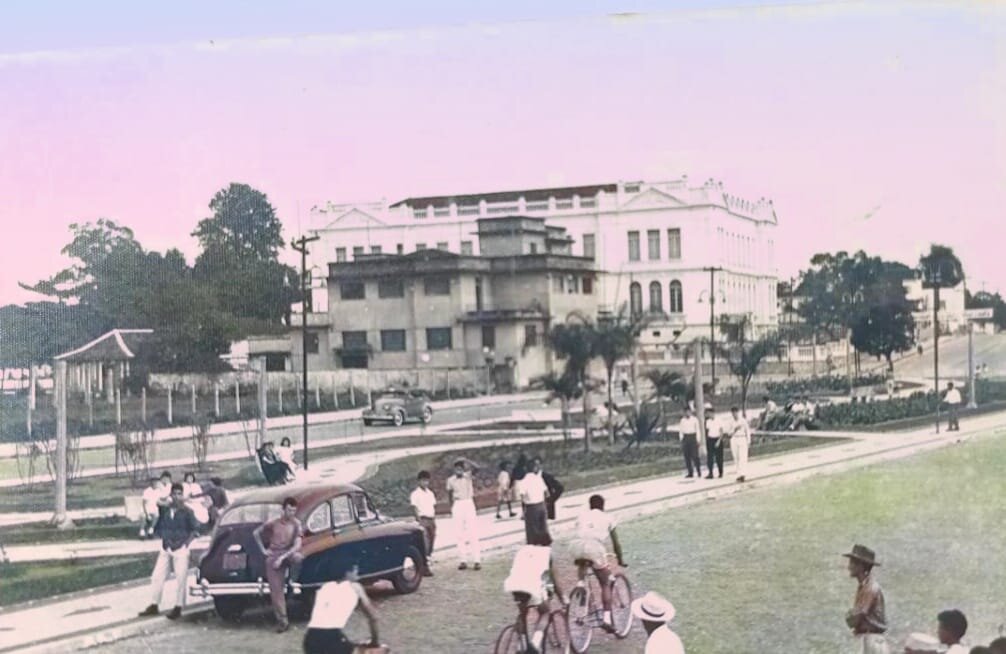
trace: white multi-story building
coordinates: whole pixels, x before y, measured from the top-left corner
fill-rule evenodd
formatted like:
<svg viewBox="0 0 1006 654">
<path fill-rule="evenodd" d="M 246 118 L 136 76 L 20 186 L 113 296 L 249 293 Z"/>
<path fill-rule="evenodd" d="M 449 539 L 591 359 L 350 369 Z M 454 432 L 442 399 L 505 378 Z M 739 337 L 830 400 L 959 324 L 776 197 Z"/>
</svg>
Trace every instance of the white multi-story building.
<svg viewBox="0 0 1006 654">
<path fill-rule="evenodd" d="M 594 257 L 600 270 L 606 271 L 598 299 L 601 310 L 616 311 L 627 302 L 635 312 L 657 310 L 668 317 L 642 335 L 652 360 L 661 358 L 659 346 L 708 335 L 710 316 L 710 268 L 714 268 L 715 315 L 717 324 L 726 316 L 736 324 L 743 316 L 751 334 L 777 326 L 775 243 L 777 220 L 771 200 L 748 201 L 725 193 L 721 183 L 710 180 L 696 187 L 685 177 L 668 182 L 621 182 L 601 185 L 408 198 L 394 203 L 334 204 L 312 208 L 310 231 L 321 239 L 310 246 L 310 261 L 316 277 L 324 277 L 327 263 L 353 260 L 367 254 L 404 254 L 429 247 L 464 254 L 479 254 L 476 221 L 480 218 L 515 216 L 545 217 L 551 225 L 564 228 L 573 241 L 572 254 Z M 315 311 L 326 311 L 324 292 L 315 293 Z"/>
</svg>

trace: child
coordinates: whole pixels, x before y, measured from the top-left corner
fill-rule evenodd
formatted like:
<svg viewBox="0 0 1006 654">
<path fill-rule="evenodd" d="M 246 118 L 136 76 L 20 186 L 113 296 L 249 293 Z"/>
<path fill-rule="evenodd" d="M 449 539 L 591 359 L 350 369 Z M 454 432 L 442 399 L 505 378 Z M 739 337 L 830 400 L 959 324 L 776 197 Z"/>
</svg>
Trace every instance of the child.
<svg viewBox="0 0 1006 654">
<path fill-rule="evenodd" d="M 501 519 L 500 509 L 503 503 L 506 503 L 510 517 L 516 517 L 511 505 L 512 499 L 510 466 L 509 462 L 504 460 L 499 465 L 499 472 L 497 477 L 498 495 L 498 500 L 496 514 L 496 520 Z"/>
<path fill-rule="evenodd" d="M 143 491 L 142 496 L 143 522 L 138 536 L 142 539 L 153 537 L 154 533 L 154 528 L 159 512 L 158 501 L 163 495 L 158 477 L 151 477 L 147 488 Z"/>
<path fill-rule="evenodd" d="M 423 575 L 429 577 L 433 575 L 429 565 L 435 543 L 436 533 L 435 509 L 437 500 L 435 494 L 430 488 L 431 476 L 427 470 L 421 470 L 417 476 L 417 487 L 410 496 L 410 503 L 417 521 L 424 530 L 426 538 L 426 565 L 423 571 Z"/>
</svg>

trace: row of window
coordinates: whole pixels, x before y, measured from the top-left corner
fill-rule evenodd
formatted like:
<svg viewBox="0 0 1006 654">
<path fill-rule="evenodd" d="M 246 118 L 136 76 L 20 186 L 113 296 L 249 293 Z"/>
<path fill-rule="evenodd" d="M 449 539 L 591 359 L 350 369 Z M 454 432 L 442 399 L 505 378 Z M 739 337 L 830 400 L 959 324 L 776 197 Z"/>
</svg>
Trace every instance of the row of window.
<svg viewBox="0 0 1006 654">
<path fill-rule="evenodd" d="M 669 303 L 667 313 L 674 314 L 683 313 L 683 295 L 682 286 L 679 281 L 675 280 L 669 284 Z M 652 281 L 649 285 L 649 312 L 664 313 L 662 284 L 657 281 Z M 630 310 L 633 315 L 641 315 L 643 311 L 643 297 L 641 283 L 633 282 L 630 286 Z"/>
<path fill-rule="evenodd" d="M 593 278 L 589 276 L 567 275 L 554 274 L 552 277 L 552 286 L 553 292 L 558 293 L 576 294 L 581 292 L 585 295 L 593 294 Z"/>
<path fill-rule="evenodd" d="M 337 247 L 335 250 L 335 261 L 339 263 L 348 262 L 347 256 L 348 252 L 347 247 Z M 460 255 L 473 255 L 473 242 L 469 240 L 465 240 L 460 242 Z M 351 248 L 354 260 L 363 256 L 367 253 L 365 246 L 355 246 Z M 383 254 L 383 249 L 381 245 L 372 245 L 370 248 L 370 255 L 376 255 Z M 436 242 L 436 249 L 444 251 L 448 251 L 449 247 L 449 242 Z M 420 242 L 416 244 L 415 251 L 420 251 L 429 249 L 426 243 Z M 404 245 L 400 243 L 396 245 L 396 254 L 400 255 L 404 254 Z"/>
<path fill-rule="evenodd" d="M 425 329 L 426 341 L 426 350 L 449 350 L 453 348 L 452 327 L 437 327 Z M 406 337 L 406 329 L 389 329 L 380 331 L 381 352 L 407 352 Z M 368 348 L 367 331 L 342 331 L 343 350 L 348 353 L 363 352 Z M 496 348 L 495 326 L 489 325 L 483 325 L 481 332 L 482 347 Z M 525 337 L 525 346 L 531 347 L 539 345 L 537 325 L 529 324 L 524 327 Z M 315 351 L 317 353 L 317 338 L 314 339 Z"/>
<path fill-rule="evenodd" d="M 520 205 L 514 202 L 504 203 L 487 204 L 486 209 L 487 215 L 494 215 L 517 214 L 520 210 Z M 529 201 L 525 203 L 525 212 L 549 211 L 549 200 L 542 201 Z M 480 205 L 457 205 L 457 215 L 461 216 L 468 215 L 480 215 Z M 560 210 L 573 208 L 573 198 L 554 198 L 556 209 Z M 596 208 L 598 200 L 594 197 L 580 197 L 579 208 Z M 429 207 L 413 207 L 412 214 L 415 219 L 425 219 L 429 217 Z M 450 207 L 433 207 L 433 217 L 445 217 L 450 216 Z"/>
<path fill-rule="evenodd" d="M 667 259 L 672 260 L 681 259 L 681 230 L 678 228 L 666 229 L 667 247 Z M 647 254 L 648 260 L 654 261 L 662 259 L 661 244 L 661 230 L 647 230 Z M 628 261 L 641 261 L 640 231 L 628 231 Z"/>
<path fill-rule="evenodd" d="M 449 296 L 451 291 L 450 277 L 432 276 L 423 278 L 424 295 L 429 296 Z M 378 280 L 377 290 L 379 298 L 404 298 L 404 280 L 400 278 L 386 278 Z M 342 300 L 366 300 L 366 287 L 364 282 L 360 281 L 340 282 L 340 296 Z"/>
</svg>

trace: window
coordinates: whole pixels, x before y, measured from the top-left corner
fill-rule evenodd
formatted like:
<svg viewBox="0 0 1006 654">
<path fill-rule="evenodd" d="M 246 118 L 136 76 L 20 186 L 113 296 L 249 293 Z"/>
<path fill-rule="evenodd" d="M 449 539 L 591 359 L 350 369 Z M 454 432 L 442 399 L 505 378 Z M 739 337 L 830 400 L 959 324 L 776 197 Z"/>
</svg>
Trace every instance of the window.
<svg viewBox="0 0 1006 654">
<path fill-rule="evenodd" d="M 496 345 L 495 336 L 495 327 L 491 325 L 483 325 L 481 329 L 482 335 L 482 346 L 487 347 L 494 350 Z"/>
<path fill-rule="evenodd" d="M 436 250 L 447 251 L 448 249 L 448 243 L 446 242 L 438 242 L 436 246 Z"/>
<path fill-rule="evenodd" d="M 596 249 L 595 236 L 593 233 L 583 234 L 583 256 L 592 259 L 596 259 Z"/>
<path fill-rule="evenodd" d="M 649 311 L 653 313 L 660 313 L 663 311 L 662 306 L 662 287 L 659 281 L 652 281 L 649 286 Z"/>
<path fill-rule="evenodd" d="M 438 276 L 436 277 L 428 277 L 424 279 L 424 293 L 428 296 L 449 296 L 451 291 L 450 277 Z"/>
<path fill-rule="evenodd" d="M 552 280 L 553 284 L 553 292 L 559 293 L 564 292 L 565 288 L 565 279 L 562 275 L 558 274 L 553 274 Z"/>
<path fill-rule="evenodd" d="M 314 332 L 308 332 L 306 335 L 306 352 L 309 354 L 319 354 L 319 334 Z"/>
<path fill-rule="evenodd" d="M 305 527 L 308 532 L 318 533 L 332 528 L 331 510 L 328 503 L 323 503 L 312 512 L 306 520 Z"/>
<path fill-rule="evenodd" d="M 579 276 L 573 275 L 568 275 L 566 281 L 567 293 L 572 294 L 579 293 Z"/>
<path fill-rule="evenodd" d="M 450 215 L 450 207 L 434 207 L 434 217 L 446 217 Z"/>
<path fill-rule="evenodd" d="M 536 254 L 537 252 L 537 243 L 530 243 L 529 246 L 530 254 Z"/>
<path fill-rule="evenodd" d="M 538 337 L 537 326 L 533 324 L 527 324 L 524 328 L 525 337 L 524 342 L 524 347 L 533 347 L 538 345 Z"/>
<path fill-rule="evenodd" d="M 381 350 L 387 352 L 402 352 L 406 351 L 406 334 L 405 330 L 381 330 Z"/>
<path fill-rule="evenodd" d="M 460 253 L 463 255 L 469 256 L 473 255 L 473 246 L 472 241 L 461 241 L 460 249 Z"/>
<path fill-rule="evenodd" d="M 332 509 L 332 523 L 334 528 L 345 526 L 355 522 L 355 520 L 348 495 L 343 495 L 335 498 L 331 501 Z"/>
<path fill-rule="evenodd" d="M 424 250 L 428 249 L 425 243 L 417 243 L 416 246 L 416 252 Z"/>
<path fill-rule="evenodd" d="M 682 286 L 680 282 L 676 280 L 670 283 L 669 288 L 669 311 L 673 314 L 679 314 L 683 312 L 683 303 Z"/>
<path fill-rule="evenodd" d="M 452 331 L 450 327 L 443 328 L 426 328 L 427 350 L 447 350 L 452 349 Z"/>
<path fill-rule="evenodd" d="M 340 295 L 342 300 L 358 300 L 365 299 L 365 287 L 363 282 L 344 282 L 340 284 Z"/>
<path fill-rule="evenodd" d="M 638 183 L 626 183 L 624 188 L 626 193 L 636 193 L 640 192 L 641 185 Z"/>
<path fill-rule="evenodd" d="M 593 279 L 589 276 L 584 276 L 582 280 L 582 288 L 583 294 L 588 295 L 593 294 Z"/>
<path fill-rule="evenodd" d="M 378 298 L 399 298 L 404 297 L 404 283 L 402 279 L 381 279 L 378 283 Z"/>
<path fill-rule="evenodd" d="M 404 248 L 403 244 L 400 243 L 396 245 L 396 253 L 401 256 L 404 252 Z"/>
<path fill-rule="evenodd" d="M 336 251 L 336 262 L 346 262 L 347 258 L 347 252 L 345 247 L 337 247 L 335 253 Z"/>
<path fill-rule="evenodd" d="M 633 316 L 640 316 L 643 312 L 641 286 L 638 282 L 633 282 L 630 286 L 630 311 Z"/>
<path fill-rule="evenodd" d="M 268 353 L 265 355 L 266 363 L 266 372 L 282 372 L 286 370 L 286 361 L 287 357 L 285 354 L 277 353 Z"/>
<path fill-rule="evenodd" d="M 355 493 L 351 495 L 353 505 L 355 510 L 358 521 L 367 521 L 377 519 L 377 513 L 374 509 L 367 496 L 361 493 Z"/>
<path fill-rule="evenodd" d="M 427 218 L 427 208 L 417 208 L 413 210 L 414 218 L 419 219 L 423 219 Z"/>
<path fill-rule="evenodd" d="M 364 255 L 364 247 L 360 246 L 353 246 L 353 254 L 354 260 Z"/>
<path fill-rule="evenodd" d="M 629 261 L 640 261 L 640 239 L 638 231 L 628 231 L 628 257 Z"/>
<path fill-rule="evenodd" d="M 359 351 L 367 349 L 367 331 L 346 331 L 342 332 L 343 350 L 350 350 Z"/>
<path fill-rule="evenodd" d="M 677 228 L 667 230 L 668 246 L 668 258 L 673 260 L 674 259 L 681 259 L 681 230 Z"/>
<path fill-rule="evenodd" d="M 371 254 L 378 255 L 382 254 L 382 246 L 378 245 L 374 246 L 371 246 Z"/>
<path fill-rule="evenodd" d="M 660 260 L 660 234 L 659 230 L 647 230 L 648 246 L 648 254 L 649 260 Z"/>
</svg>

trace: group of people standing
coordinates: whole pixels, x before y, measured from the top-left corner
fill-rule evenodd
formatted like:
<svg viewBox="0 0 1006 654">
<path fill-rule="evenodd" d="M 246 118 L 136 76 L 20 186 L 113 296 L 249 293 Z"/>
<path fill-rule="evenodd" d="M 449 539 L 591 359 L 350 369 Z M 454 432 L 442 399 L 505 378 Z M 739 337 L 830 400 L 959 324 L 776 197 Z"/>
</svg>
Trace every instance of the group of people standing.
<svg viewBox="0 0 1006 654">
<path fill-rule="evenodd" d="M 195 473 L 186 472 L 181 483 L 183 503 L 192 513 L 198 525 L 200 533 L 207 533 L 215 523 L 220 513 L 228 504 L 227 494 L 219 477 L 211 477 L 205 485 L 197 481 Z M 165 471 L 158 477 L 151 477 L 142 494 L 141 503 L 143 515 L 139 535 L 141 539 L 158 537 L 157 525 L 164 511 L 171 503 L 171 492 L 174 485 L 172 475 L 169 471 Z"/>
<path fill-rule="evenodd" d="M 742 416 L 739 407 L 732 407 L 729 416 L 725 418 L 719 418 L 711 404 L 706 404 L 704 408 L 705 416 L 705 441 L 708 473 L 705 479 L 714 479 L 714 469 L 722 479 L 724 473 L 724 451 L 728 441 L 734 463 L 737 481 L 745 482 L 747 465 L 752 436 L 750 426 L 746 418 Z M 699 421 L 690 405 L 686 406 L 678 427 L 686 469 L 686 479 L 702 475 L 702 465 L 699 454 Z"/>
</svg>

